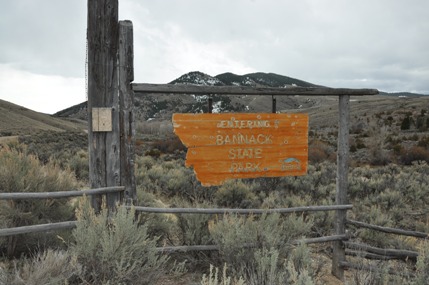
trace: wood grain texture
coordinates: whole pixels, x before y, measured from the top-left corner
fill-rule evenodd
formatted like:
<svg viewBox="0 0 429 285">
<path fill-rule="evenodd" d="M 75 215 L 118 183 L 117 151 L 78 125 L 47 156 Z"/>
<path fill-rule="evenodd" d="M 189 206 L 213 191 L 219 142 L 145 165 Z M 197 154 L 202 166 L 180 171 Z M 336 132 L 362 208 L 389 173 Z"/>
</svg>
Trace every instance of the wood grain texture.
<svg viewBox="0 0 429 285">
<path fill-rule="evenodd" d="M 186 160 L 186 167 L 193 167 L 199 181 L 205 186 L 219 185 L 229 179 L 264 177 L 297 176 L 306 174 L 308 163 L 308 114 L 272 114 L 268 113 L 254 114 L 235 114 L 225 113 L 223 114 L 173 114 L 173 121 L 174 131 L 188 148 Z"/>
<path fill-rule="evenodd" d="M 119 185 L 119 111 L 117 62 L 118 44 L 118 0 L 90 0 L 88 4 L 87 31 L 88 57 L 88 125 L 90 184 L 92 188 L 96 188 Z M 112 108 L 112 132 L 93 132 L 92 119 L 92 108 Z M 101 195 L 93 195 L 90 202 L 97 212 L 101 206 Z M 110 194 L 107 199 L 110 207 L 116 202 L 117 194 Z"/>
<path fill-rule="evenodd" d="M 350 105 L 350 95 L 339 96 L 339 125 L 338 140 L 337 163 L 337 172 L 336 195 L 336 204 L 347 204 L 348 182 L 349 156 L 349 145 Z M 343 244 L 340 240 L 333 244 L 332 267 L 332 274 L 341 280 L 344 280 L 344 268 L 340 266 L 341 262 L 345 261 L 345 249 Z M 347 211 L 341 210 L 337 210 L 335 217 L 335 234 L 340 235 L 345 234 Z"/>
<path fill-rule="evenodd" d="M 263 87 L 235 86 L 211 86 L 189 85 L 159 84 L 135 83 L 131 85 L 135 93 L 141 93 L 184 94 L 199 94 L 203 95 L 212 94 L 239 95 L 267 95 L 288 96 L 299 95 L 312 96 L 351 95 L 355 96 L 372 95 L 376 95 L 380 93 L 375 89 L 358 89 L 338 88 L 316 87 L 291 87 L 285 88 Z"/>
<path fill-rule="evenodd" d="M 132 21 L 119 21 L 119 51 L 118 55 L 119 65 L 118 69 L 119 77 L 119 98 L 120 114 L 119 118 L 120 134 L 120 161 L 121 167 L 120 171 L 121 175 L 121 185 L 125 186 L 124 196 L 125 202 L 129 204 L 137 199 L 136 190 L 136 186 L 134 169 L 135 151 L 135 130 L 134 107 L 134 94 L 131 88 L 131 82 L 134 78 L 133 69 L 133 59 L 134 55 L 133 46 L 133 28 Z"/>
</svg>

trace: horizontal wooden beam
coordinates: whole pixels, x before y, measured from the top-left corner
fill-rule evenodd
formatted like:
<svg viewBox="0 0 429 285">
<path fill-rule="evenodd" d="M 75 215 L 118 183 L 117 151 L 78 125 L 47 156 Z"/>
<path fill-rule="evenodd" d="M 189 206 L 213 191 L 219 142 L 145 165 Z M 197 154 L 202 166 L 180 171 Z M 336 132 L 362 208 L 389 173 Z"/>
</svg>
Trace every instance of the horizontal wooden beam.
<svg viewBox="0 0 429 285">
<path fill-rule="evenodd" d="M 363 251 L 353 250 L 346 249 L 345 252 L 346 255 L 364 258 L 366 259 L 379 260 L 391 260 L 396 258 L 392 256 L 390 256 L 380 255 Z"/>
<path fill-rule="evenodd" d="M 292 242 L 295 244 L 303 243 L 308 244 L 322 243 L 336 241 L 341 241 L 348 240 L 349 238 L 349 236 L 345 234 L 343 235 L 336 235 L 321 237 L 314 238 L 310 238 L 299 240 Z"/>
<path fill-rule="evenodd" d="M 378 266 L 374 266 L 362 264 L 356 264 L 349 262 L 345 261 L 341 261 L 340 264 L 343 268 L 349 268 L 359 270 L 363 270 L 373 272 L 385 273 L 382 267 Z M 411 273 L 404 272 L 393 269 L 388 269 L 387 272 L 388 274 L 393 275 L 408 277 L 414 277 L 415 275 Z"/>
<path fill-rule="evenodd" d="M 381 255 L 394 257 L 397 259 L 407 260 L 409 259 L 416 260 L 418 256 L 418 252 L 414 251 L 407 250 L 387 249 L 380 248 L 374 247 L 368 245 L 355 243 L 351 242 L 344 242 L 345 246 L 348 248 L 356 250 L 365 251 L 376 254 Z"/>
<path fill-rule="evenodd" d="M 166 252 L 170 253 L 179 252 L 202 251 L 216 251 L 220 250 L 220 245 L 191 245 L 189 246 L 172 246 L 158 247 L 157 250 L 159 252 Z M 349 238 L 345 235 L 333 235 L 335 236 L 330 236 L 314 238 L 302 239 L 293 241 L 290 243 L 297 245 L 302 243 L 309 244 L 328 242 L 332 241 L 345 240 Z M 244 244 L 240 247 L 245 248 L 251 248 L 255 246 L 254 244 Z"/>
<path fill-rule="evenodd" d="M 133 83 L 132 88 L 135 93 L 151 93 L 174 94 L 187 94 L 204 95 L 213 94 L 236 95 L 262 95 L 291 96 L 295 95 L 316 96 L 329 96 L 350 95 L 354 96 L 373 95 L 379 94 L 379 91 L 375 89 L 357 89 L 337 88 L 315 87 L 290 87 L 284 88 L 262 87 L 234 86 L 212 86 L 190 85 L 158 84 Z"/>
<path fill-rule="evenodd" d="M 112 193 L 124 191 L 125 187 L 121 186 L 115 186 L 113 187 L 107 187 L 85 190 L 62 191 L 54 192 L 30 192 L 8 193 L 0 193 L 0 200 L 11 200 L 32 199 L 49 199 L 68 198 L 87 195 L 91 195 Z"/>
<path fill-rule="evenodd" d="M 345 210 L 352 209 L 353 205 L 331 205 L 329 206 L 308 206 L 289 208 L 263 209 L 235 209 L 221 208 L 217 209 L 201 208 L 160 208 L 150 207 L 134 206 L 134 209 L 138 212 L 159 213 L 186 214 L 253 214 L 276 213 L 290 213 L 301 212 L 322 211 Z"/>
<path fill-rule="evenodd" d="M 414 231 L 404 230 L 380 226 L 368 224 L 366 223 L 353 220 L 347 220 L 347 224 L 354 225 L 354 226 L 366 228 L 382 232 L 395 234 L 400 235 L 411 236 L 421 238 L 429 238 L 429 234 L 427 233 Z"/>
<path fill-rule="evenodd" d="M 0 237 L 5 236 L 11 236 L 15 235 L 33 233 L 50 231 L 54 230 L 58 230 L 71 229 L 76 227 L 77 223 L 76 221 L 66 221 L 68 222 L 63 222 L 44 224 L 34 225 L 30 226 L 26 226 L 11 228 L 0 229 Z"/>
</svg>

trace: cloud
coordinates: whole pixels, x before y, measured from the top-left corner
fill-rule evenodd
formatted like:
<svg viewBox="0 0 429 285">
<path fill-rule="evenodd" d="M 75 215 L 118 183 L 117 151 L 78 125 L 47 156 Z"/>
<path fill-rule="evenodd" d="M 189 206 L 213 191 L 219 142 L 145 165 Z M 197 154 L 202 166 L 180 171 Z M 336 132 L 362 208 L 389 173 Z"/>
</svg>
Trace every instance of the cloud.
<svg viewBox="0 0 429 285">
<path fill-rule="evenodd" d="M 195 0 L 167 1 L 139 0 L 120 0 L 119 5 L 119 19 L 130 19 L 134 24 L 135 58 L 135 82 L 167 83 L 187 72 L 197 70 L 213 75 L 225 72 L 244 73 L 259 71 L 276 73 L 331 87 L 376 88 L 385 91 L 410 91 L 429 94 L 429 38 L 426 34 L 429 30 L 429 0 L 402 1 L 398 0 L 332 0 L 328 1 L 308 0 L 297 1 L 287 0 L 219 0 L 215 1 Z M 84 81 L 87 1 L 53 0 L 34 1 L 15 0 L 3 1 L 0 13 L 0 63 L 14 73 L 36 86 L 38 81 L 66 90 L 70 88 L 68 79 Z M 0 79 L 0 86 L 10 86 L 8 75 Z M 49 89 L 45 89 L 47 98 L 58 98 Z M 81 102 L 81 93 L 74 95 L 74 102 Z M 12 98 L 2 88 L 1 98 Z M 14 93 L 18 99 L 24 95 Z M 15 92 L 11 88 L 7 88 L 7 92 Z M 57 111 L 60 106 L 49 109 Z M 59 86 L 61 82 L 65 84 L 63 88 Z"/>
<path fill-rule="evenodd" d="M 12 1 L 3 1 L 0 13 L 0 39 L 1 43 L 0 64 L 12 64 L 19 69 L 40 74 L 70 76 L 84 76 L 85 67 L 86 27 L 86 1 L 72 1 L 64 0 L 46 1 L 35 1 L 16 0 Z"/>
<path fill-rule="evenodd" d="M 0 90 L 0 95 L 2 99 L 25 107 L 40 112 L 51 114 L 82 102 L 86 101 L 85 83 L 83 78 L 66 77 L 54 75 L 42 75 L 20 70 L 4 64 L 0 64 Z"/>
</svg>

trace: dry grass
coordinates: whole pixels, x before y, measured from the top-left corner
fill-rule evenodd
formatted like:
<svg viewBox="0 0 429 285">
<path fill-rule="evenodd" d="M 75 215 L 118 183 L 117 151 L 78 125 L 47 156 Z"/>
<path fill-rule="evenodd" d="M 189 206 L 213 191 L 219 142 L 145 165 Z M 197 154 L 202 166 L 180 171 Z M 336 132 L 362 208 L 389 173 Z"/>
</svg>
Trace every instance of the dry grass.
<svg viewBox="0 0 429 285">
<path fill-rule="evenodd" d="M 64 131 L 83 131 L 86 127 L 84 122 L 74 121 L 59 118 L 46 114 L 33 111 L 28 109 L 8 102 L 0 99 L 0 136 L 28 135 L 41 130 Z"/>
</svg>

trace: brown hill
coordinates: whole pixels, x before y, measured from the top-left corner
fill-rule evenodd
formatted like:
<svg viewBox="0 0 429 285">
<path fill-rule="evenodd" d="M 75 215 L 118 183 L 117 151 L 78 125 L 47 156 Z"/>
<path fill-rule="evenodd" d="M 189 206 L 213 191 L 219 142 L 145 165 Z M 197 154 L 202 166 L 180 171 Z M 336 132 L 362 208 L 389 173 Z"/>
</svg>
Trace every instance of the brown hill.
<svg viewBox="0 0 429 285">
<path fill-rule="evenodd" d="M 27 135 L 42 131 L 60 131 L 58 132 L 67 131 L 84 131 L 86 128 L 86 122 L 78 119 L 64 118 L 55 117 L 47 114 L 36 112 L 26 108 L 0 99 L 0 136 L 6 136 Z"/>
</svg>

